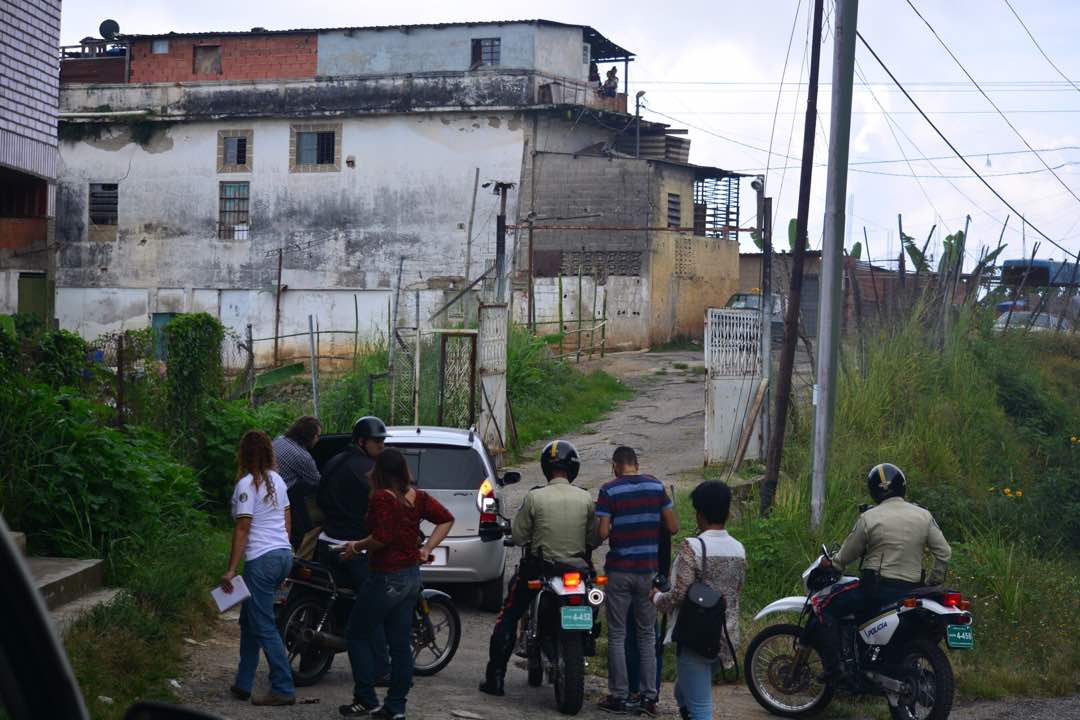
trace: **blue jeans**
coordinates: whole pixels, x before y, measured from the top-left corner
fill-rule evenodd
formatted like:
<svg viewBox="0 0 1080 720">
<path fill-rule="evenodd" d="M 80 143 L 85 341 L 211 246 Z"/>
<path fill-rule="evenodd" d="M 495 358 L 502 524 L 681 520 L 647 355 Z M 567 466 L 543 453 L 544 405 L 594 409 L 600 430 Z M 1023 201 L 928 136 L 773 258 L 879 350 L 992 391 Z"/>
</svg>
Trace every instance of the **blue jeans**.
<svg viewBox="0 0 1080 720">
<path fill-rule="evenodd" d="M 679 648 L 677 656 L 677 677 L 674 690 L 676 700 L 679 707 L 688 710 L 691 720 L 712 720 L 712 682 L 714 673 L 722 669 L 721 660 L 710 661 L 685 648 Z"/>
<path fill-rule="evenodd" d="M 363 639 L 364 627 L 367 623 L 365 603 L 360 600 L 370 595 L 372 579 L 368 564 L 368 555 L 358 555 L 346 563 L 357 599 L 351 610 L 345 631 L 345 637 L 347 649 L 354 680 L 354 697 L 359 698 L 359 689 L 360 685 L 358 669 L 364 641 Z M 373 656 L 373 671 L 376 678 L 386 675 L 388 666 L 386 647 L 386 639 L 383 627 L 379 625 L 371 629 L 371 641 L 374 647 L 380 649 Z"/>
<path fill-rule="evenodd" d="M 389 573 L 372 572 L 369 591 L 356 603 L 363 606 L 363 621 L 359 633 L 361 641 L 357 661 L 354 665 L 355 698 L 369 705 L 379 704 L 374 688 L 375 674 L 375 658 L 384 646 L 376 642 L 375 637 L 379 627 L 384 630 L 390 653 L 390 685 L 383 704 L 391 713 L 404 714 L 413 672 L 413 658 L 411 644 L 412 621 L 421 588 L 419 568 L 415 566 L 397 572 Z"/>
<path fill-rule="evenodd" d="M 641 666 L 640 655 L 637 643 L 637 631 L 636 624 L 633 619 L 632 609 L 628 614 L 625 646 L 629 691 L 632 695 L 640 693 L 640 674 Z M 659 621 L 657 621 L 655 633 L 657 638 L 656 659 L 656 684 L 657 696 L 659 696 L 662 686 L 663 652 L 663 640 Z"/>
<path fill-rule="evenodd" d="M 292 550 L 281 549 L 272 551 L 244 563 L 243 578 L 251 594 L 250 598 L 243 602 L 240 617 L 241 634 L 240 647 L 240 660 L 235 682 L 236 687 L 247 692 L 251 691 L 259 660 L 260 649 L 265 653 L 270 669 L 271 690 L 276 694 L 292 697 L 295 693 L 292 673 L 283 641 L 277 628 L 274 607 L 275 591 L 288 576 L 292 563 Z"/>
</svg>

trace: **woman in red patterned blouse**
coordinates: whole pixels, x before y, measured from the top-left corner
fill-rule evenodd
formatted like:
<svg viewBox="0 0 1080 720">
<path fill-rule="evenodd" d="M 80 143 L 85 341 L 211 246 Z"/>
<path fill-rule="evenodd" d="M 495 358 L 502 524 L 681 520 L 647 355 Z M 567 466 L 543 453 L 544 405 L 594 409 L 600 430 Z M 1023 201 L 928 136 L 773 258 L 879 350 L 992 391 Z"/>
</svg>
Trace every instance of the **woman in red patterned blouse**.
<svg viewBox="0 0 1080 720">
<path fill-rule="evenodd" d="M 346 560 L 365 549 L 370 552 L 371 585 L 357 591 L 357 603 L 364 603 L 367 622 L 358 629 L 362 650 L 353 662 L 355 685 L 353 703 L 340 708 L 345 717 L 367 716 L 389 720 L 404 720 L 407 695 L 412 679 L 413 661 L 410 641 L 412 614 L 420 593 L 419 565 L 427 562 L 433 549 L 447 536 L 454 522 L 452 514 L 429 494 L 415 488 L 404 455 L 389 447 L 377 457 L 371 474 L 372 492 L 365 524 L 371 534 L 365 539 L 348 543 L 342 557 Z M 373 630 L 380 625 L 384 626 L 391 659 L 390 686 L 381 708 L 375 691 Z M 426 520 L 436 526 L 424 545 L 420 545 L 420 522 Z"/>
</svg>

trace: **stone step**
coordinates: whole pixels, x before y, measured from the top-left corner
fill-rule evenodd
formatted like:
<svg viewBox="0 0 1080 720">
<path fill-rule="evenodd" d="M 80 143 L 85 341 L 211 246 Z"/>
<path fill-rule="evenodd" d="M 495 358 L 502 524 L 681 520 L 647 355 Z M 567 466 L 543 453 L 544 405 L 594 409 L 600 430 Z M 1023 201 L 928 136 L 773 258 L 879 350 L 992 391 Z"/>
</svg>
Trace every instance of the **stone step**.
<svg viewBox="0 0 1080 720">
<path fill-rule="evenodd" d="M 97 607 L 113 601 L 122 591 L 116 588 L 104 588 L 85 595 L 52 609 L 51 614 L 58 632 L 61 637 L 65 634 L 72 624 L 82 616 Z"/>
<path fill-rule="evenodd" d="M 9 531 L 9 535 L 17 548 L 21 553 L 25 554 L 26 550 L 26 537 L 24 533 L 15 531 Z"/>
<path fill-rule="evenodd" d="M 103 584 L 103 561 L 98 559 L 81 559 L 59 558 L 29 557 L 26 562 L 48 609 L 53 610 L 64 604 L 100 590 Z"/>
</svg>

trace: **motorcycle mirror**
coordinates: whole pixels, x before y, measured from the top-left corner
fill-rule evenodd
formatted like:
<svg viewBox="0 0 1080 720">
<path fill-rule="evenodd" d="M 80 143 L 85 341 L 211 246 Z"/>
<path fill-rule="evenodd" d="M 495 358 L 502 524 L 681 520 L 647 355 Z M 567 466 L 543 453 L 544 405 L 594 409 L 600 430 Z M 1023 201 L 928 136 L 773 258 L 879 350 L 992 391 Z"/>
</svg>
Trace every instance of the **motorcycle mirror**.
<svg viewBox="0 0 1080 720">
<path fill-rule="evenodd" d="M 826 545 L 822 543 L 821 548 L 821 554 L 827 559 L 831 562 L 832 557 Z"/>
<path fill-rule="evenodd" d="M 521 473 L 514 471 L 507 471 L 499 478 L 499 484 L 502 486 L 516 484 L 521 480 Z"/>
</svg>

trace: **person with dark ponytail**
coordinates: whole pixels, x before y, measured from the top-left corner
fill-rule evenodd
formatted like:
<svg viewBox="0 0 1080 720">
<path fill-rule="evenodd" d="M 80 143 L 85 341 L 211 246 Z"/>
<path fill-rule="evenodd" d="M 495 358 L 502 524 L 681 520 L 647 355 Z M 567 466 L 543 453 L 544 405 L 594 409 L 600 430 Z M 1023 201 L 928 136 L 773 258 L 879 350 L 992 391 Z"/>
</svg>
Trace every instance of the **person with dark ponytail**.
<svg viewBox="0 0 1080 720">
<path fill-rule="evenodd" d="M 271 690 L 266 696 L 252 699 L 252 704 L 275 706 L 295 704 L 295 687 L 285 647 L 276 626 L 274 608 L 275 591 L 289 575 L 292 563 L 292 549 L 289 541 L 290 523 L 288 492 L 285 482 L 276 471 L 272 442 L 266 433 L 252 429 L 243 435 L 237 455 L 238 466 L 237 481 L 231 500 L 231 513 L 235 521 L 229 565 L 220 583 L 227 594 L 233 592 L 233 582 L 242 558 L 244 562 L 244 581 L 252 596 L 243 602 L 240 616 L 241 634 L 239 667 L 230 692 L 241 701 L 250 699 L 261 650 L 265 653 L 270 667 Z"/>
<path fill-rule="evenodd" d="M 361 650 L 353 667 L 355 685 L 352 703 L 338 709 L 345 718 L 367 716 L 388 720 L 405 720 L 407 694 L 412 681 L 413 663 L 411 644 L 412 615 L 421 589 L 419 566 L 427 562 L 432 552 L 448 534 L 454 522 L 454 516 L 433 497 L 416 487 L 404 456 L 396 449 L 388 448 L 376 457 L 371 474 L 372 491 L 365 525 L 370 534 L 363 539 L 347 543 L 342 558 L 347 560 L 364 550 L 370 553 L 371 578 L 368 591 L 357 597 L 365 622 L 357 629 Z M 375 691 L 376 653 L 381 651 L 377 638 L 379 628 L 384 628 L 391 660 L 389 689 L 381 708 Z M 424 520 L 436 526 L 430 536 L 421 544 L 420 524 Z"/>
</svg>

